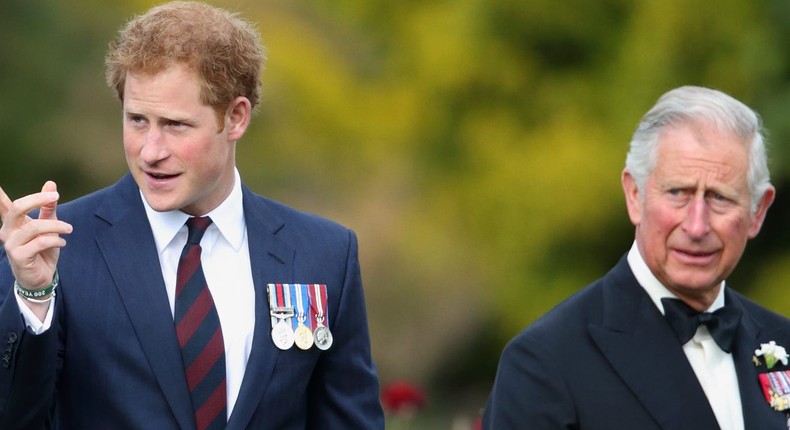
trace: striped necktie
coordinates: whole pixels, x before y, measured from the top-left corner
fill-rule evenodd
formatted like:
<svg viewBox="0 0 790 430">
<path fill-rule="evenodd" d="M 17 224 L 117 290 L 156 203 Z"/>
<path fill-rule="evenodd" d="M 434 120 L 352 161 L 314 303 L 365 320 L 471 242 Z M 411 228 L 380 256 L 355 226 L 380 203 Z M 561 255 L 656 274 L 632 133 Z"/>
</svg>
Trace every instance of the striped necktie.
<svg viewBox="0 0 790 430">
<path fill-rule="evenodd" d="M 200 240 L 212 221 L 207 217 L 193 217 L 187 220 L 188 238 L 180 257 L 177 272 L 175 310 L 175 325 L 198 430 L 224 429 L 226 422 L 226 380 L 224 343 L 219 318 L 202 269 Z"/>
</svg>

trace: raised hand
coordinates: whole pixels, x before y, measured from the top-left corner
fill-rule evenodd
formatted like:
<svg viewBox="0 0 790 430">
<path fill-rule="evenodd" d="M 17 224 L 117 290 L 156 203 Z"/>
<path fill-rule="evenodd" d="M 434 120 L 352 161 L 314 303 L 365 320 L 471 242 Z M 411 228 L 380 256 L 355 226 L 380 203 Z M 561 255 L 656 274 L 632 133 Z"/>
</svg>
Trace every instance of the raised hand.
<svg viewBox="0 0 790 430">
<path fill-rule="evenodd" d="M 56 269 L 60 250 L 67 242 L 59 235 L 72 233 L 72 225 L 57 219 L 56 209 L 59 198 L 56 183 L 47 180 L 40 192 L 12 201 L 0 187 L 0 217 L 2 224 L 0 231 L 0 239 L 5 249 L 13 273 L 19 285 L 27 289 L 34 290 L 45 288 L 51 283 Z M 31 218 L 28 213 L 39 208 L 38 218 Z"/>
</svg>

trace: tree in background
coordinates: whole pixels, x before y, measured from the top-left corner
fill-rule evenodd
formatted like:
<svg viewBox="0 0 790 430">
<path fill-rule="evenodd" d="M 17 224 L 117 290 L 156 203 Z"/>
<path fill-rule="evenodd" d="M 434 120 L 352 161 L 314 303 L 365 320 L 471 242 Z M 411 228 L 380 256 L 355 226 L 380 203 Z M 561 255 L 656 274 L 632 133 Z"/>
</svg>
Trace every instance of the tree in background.
<svg viewBox="0 0 790 430">
<path fill-rule="evenodd" d="M 629 247 L 634 234 L 626 216 L 619 181 L 629 138 L 641 114 L 667 89 L 687 83 L 720 88 L 761 112 L 769 132 L 774 182 L 780 192 L 765 225 L 732 278 L 734 287 L 781 313 L 790 308 L 790 296 L 782 292 L 790 277 L 790 253 L 786 228 L 790 127 L 790 55 L 784 45 L 790 34 L 790 6 L 783 0 L 678 1 L 574 0 L 446 0 L 379 2 L 356 0 L 218 0 L 214 3 L 238 11 L 259 25 L 269 55 L 259 116 L 238 148 L 239 166 L 251 188 L 290 204 L 340 220 L 359 233 L 374 352 L 383 380 L 412 379 L 435 393 L 432 405 L 474 414 L 483 404 L 503 342 L 558 302 L 604 273 Z M 47 179 L 56 179 L 66 200 L 115 181 L 125 170 L 121 147 L 120 107 L 102 78 L 105 46 L 125 19 L 155 3 L 141 0 L 116 5 L 96 0 L 45 3 L 7 0 L 0 21 L 0 131 L 3 138 L 0 183 L 14 197 L 34 191 Z"/>
</svg>

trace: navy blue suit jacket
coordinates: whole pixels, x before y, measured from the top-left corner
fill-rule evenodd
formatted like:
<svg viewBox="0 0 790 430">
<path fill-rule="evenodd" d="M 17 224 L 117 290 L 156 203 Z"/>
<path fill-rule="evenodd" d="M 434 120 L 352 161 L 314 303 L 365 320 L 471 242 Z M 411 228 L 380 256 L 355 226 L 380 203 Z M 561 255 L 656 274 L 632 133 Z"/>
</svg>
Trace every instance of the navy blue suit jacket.
<svg viewBox="0 0 790 430">
<path fill-rule="evenodd" d="M 706 430 L 719 428 L 713 412 L 680 343 L 648 295 L 636 280 L 624 257 L 607 275 L 559 305 L 528 327 L 508 344 L 502 355 L 494 387 L 484 413 L 484 428 L 491 430 L 535 429 L 632 430 Z M 761 370 L 753 362 L 754 351 L 770 340 L 790 348 L 790 320 L 766 310 L 727 288 L 725 301 L 742 309 L 743 315 L 732 354 L 738 379 L 746 430 L 787 429 L 784 414 L 772 410 L 763 396 L 756 373 Z"/>
<path fill-rule="evenodd" d="M 58 207 L 58 216 L 75 227 L 60 255 L 55 318 L 51 329 L 38 337 L 26 331 L 10 288 L 14 281 L 4 251 L 0 251 L 0 350 L 5 352 L 0 365 L 0 428 L 41 428 L 42 422 L 60 429 L 195 429 L 194 421 L 176 335 L 153 238 L 138 189 L 129 174 L 113 186 Z M 256 318 L 252 348 L 239 396 L 226 429 L 383 429 L 376 371 L 371 356 L 355 234 L 349 230 L 319 217 L 305 214 L 254 194 L 243 186 L 243 199 L 255 293 Z M 322 283 L 327 285 L 330 326 L 335 342 L 328 351 L 291 349 L 283 352 L 273 345 L 266 287 L 268 283 Z"/>
</svg>

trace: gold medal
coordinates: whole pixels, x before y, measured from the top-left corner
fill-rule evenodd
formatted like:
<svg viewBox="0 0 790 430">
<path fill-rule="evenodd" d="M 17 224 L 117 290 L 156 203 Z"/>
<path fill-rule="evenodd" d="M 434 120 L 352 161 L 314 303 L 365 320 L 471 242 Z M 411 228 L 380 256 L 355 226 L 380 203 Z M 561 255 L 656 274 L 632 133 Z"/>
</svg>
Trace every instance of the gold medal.
<svg viewBox="0 0 790 430">
<path fill-rule="evenodd" d="M 297 328 L 294 332 L 295 342 L 298 347 L 303 350 L 307 350 L 311 348 L 314 342 L 313 335 L 309 328 L 304 325 L 302 321 L 299 321 Z"/>
<path fill-rule="evenodd" d="M 295 342 L 298 347 L 303 350 L 307 350 L 311 348 L 313 344 L 313 337 L 312 332 L 309 327 L 305 324 L 306 318 L 306 310 L 309 300 L 306 288 L 306 286 L 301 284 L 294 284 L 291 296 L 292 295 L 294 299 L 297 322 L 297 327 L 295 330 Z"/>
</svg>

